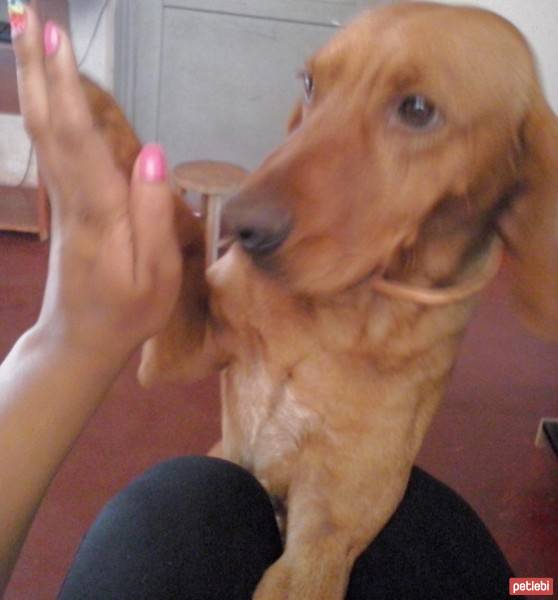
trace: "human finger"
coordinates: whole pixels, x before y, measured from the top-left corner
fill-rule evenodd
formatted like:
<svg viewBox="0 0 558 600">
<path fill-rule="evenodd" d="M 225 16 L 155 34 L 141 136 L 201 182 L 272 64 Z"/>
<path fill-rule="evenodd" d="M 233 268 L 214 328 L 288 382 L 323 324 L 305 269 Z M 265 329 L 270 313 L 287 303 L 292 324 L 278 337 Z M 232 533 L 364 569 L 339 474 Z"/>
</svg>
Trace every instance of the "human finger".
<svg viewBox="0 0 558 600">
<path fill-rule="evenodd" d="M 117 167 L 110 149 L 95 125 L 79 73 L 71 41 L 67 33 L 54 22 L 48 21 L 44 29 L 44 50 L 50 113 L 50 122 L 52 150 L 43 160 L 51 163 L 52 171 L 59 174 L 62 167 L 64 184 L 70 193 L 60 195 L 60 204 L 70 208 L 78 201 L 80 213 L 92 221 L 102 224 L 119 217 L 127 211 L 126 199 L 127 193 L 125 179 Z M 79 187 L 79 193 L 71 193 L 72 182 Z"/>
<path fill-rule="evenodd" d="M 84 142 L 93 129 L 93 119 L 82 86 L 72 45 L 68 35 L 59 25 L 52 21 L 48 21 L 45 25 L 43 34 L 44 42 L 45 68 L 47 80 L 47 89 L 50 108 L 50 121 L 53 132 L 66 146 L 75 147 L 76 150 L 83 146 Z"/>
<path fill-rule="evenodd" d="M 174 210 L 173 195 L 167 180 L 166 158 L 163 149 L 158 144 L 149 144 L 144 147 L 137 160 L 132 178 L 130 200 L 130 216 L 134 233 L 135 259 L 135 279 L 140 287 L 148 287 L 156 283 L 164 283 L 178 276 L 180 262 L 179 257 L 178 244 L 174 227 Z"/>
<path fill-rule="evenodd" d="M 42 28 L 34 5 L 24 0 L 8 0 L 8 9 L 12 33 L 12 43 L 16 60 L 17 77 L 20 106 L 26 128 L 33 141 L 41 140 L 48 128 L 50 119 L 50 112 L 44 61 Z"/>
</svg>

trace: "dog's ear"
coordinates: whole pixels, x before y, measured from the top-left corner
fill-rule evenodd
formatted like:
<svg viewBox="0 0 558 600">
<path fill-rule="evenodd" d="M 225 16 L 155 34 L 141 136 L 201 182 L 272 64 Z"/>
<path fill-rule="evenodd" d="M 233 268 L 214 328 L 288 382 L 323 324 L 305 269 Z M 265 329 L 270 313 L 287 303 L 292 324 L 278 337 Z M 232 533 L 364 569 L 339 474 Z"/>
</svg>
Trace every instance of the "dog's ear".
<svg viewBox="0 0 558 600">
<path fill-rule="evenodd" d="M 81 84 L 91 111 L 95 125 L 99 130 L 110 147 L 116 162 L 129 179 L 131 176 L 136 159 L 141 150 L 141 144 L 135 132 L 122 111 L 112 96 L 86 76 L 80 75 Z"/>
<path fill-rule="evenodd" d="M 298 128 L 302 121 L 303 115 L 303 103 L 300 99 L 295 105 L 291 113 L 287 122 L 287 132 L 290 133 L 297 128 Z"/>
<path fill-rule="evenodd" d="M 175 195 L 175 226 L 182 253 L 182 281 L 178 299 L 169 320 L 163 329 L 144 344 L 138 375 L 139 382 L 147 387 L 159 382 L 175 380 L 194 379 L 205 375 L 205 366 L 199 362 L 205 359 L 203 348 L 207 338 L 208 289 L 205 277 L 205 258 L 203 229 L 198 219 L 193 215 L 180 196 Z"/>
<path fill-rule="evenodd" d="M 523 322 L 532 331 L 543 338 L 558 339 L 558 120 L 539 90 L 520 132 L 521 141 L 520 176 L 520 192 L 511 210 L 504 216 L 501 227 L 510 247 L 511 266 L 514 273 L 513 290 Z"/>
</svg>

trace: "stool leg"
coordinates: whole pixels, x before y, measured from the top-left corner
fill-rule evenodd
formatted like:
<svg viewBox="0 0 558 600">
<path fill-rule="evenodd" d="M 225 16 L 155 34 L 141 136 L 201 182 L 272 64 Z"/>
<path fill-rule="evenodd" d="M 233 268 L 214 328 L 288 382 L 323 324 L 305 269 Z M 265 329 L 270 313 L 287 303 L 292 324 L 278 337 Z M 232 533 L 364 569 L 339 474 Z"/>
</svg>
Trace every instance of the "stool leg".
<svg viewBox="0 0 558 600">
<path fill-rule="evenodd" d="M 210 200 L 210 196 L 206 194 L 201 194 L 200 216 L 203 221 L 206 221 L 208 216 L 208 209 Z"/>
<path fill-rule="evenodd" d="M 37 200 L 36 202 L 37 212 L 38 234 L 41 241 L 45 241 L 49 238 L 50 228 L 50 210 L 47 190 L 42 181 L 39 179 L 37 194 Z"/>
<path fill-rule="evenodd" d="M 207 266 L 212 264 L 218 259 L 218 245 L 220 234 L 221 201 L 221 197 L 216 195 L 210 196 L 207 203 L 206 232 L 206 262 Z"/>
</svg>

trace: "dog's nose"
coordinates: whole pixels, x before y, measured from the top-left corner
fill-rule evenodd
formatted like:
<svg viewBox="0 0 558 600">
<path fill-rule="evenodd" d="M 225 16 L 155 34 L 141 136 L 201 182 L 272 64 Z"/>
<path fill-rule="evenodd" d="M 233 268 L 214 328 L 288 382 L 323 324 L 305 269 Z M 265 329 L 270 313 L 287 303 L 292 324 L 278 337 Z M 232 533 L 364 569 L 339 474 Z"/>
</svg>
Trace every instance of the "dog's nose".
<svg viewBox="0 0 558 600">
<path fill-rule="evenodd" d="M 247 252 L 257 254 L 269 254 L 276 250 L 283 242 L 286 236 L 285 231 L 281 230 L 277 231 L 261 229 L 248 225 L 244 225 L 237 231 L 237 236 L 242 246 Z"/>
<path fill-rule="evenodd" d="M 268 255 L 274 252 L 281 246 L 288 236 L 291 228 L 291 222 L 288 211 L 281 207 L 263 202 L 252 202 L 240 196 L 230 199 L 224 207 L 223 216 L 223 227 L 239 241 L 245 251 L 252 255 Z"/>
</svg>

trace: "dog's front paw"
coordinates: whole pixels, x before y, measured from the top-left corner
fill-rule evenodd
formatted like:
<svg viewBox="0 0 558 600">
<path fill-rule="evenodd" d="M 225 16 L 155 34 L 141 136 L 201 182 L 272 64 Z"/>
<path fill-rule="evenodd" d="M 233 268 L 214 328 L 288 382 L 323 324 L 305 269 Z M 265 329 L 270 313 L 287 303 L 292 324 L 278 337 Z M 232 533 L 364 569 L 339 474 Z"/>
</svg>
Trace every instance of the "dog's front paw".
<svg viewBox="0 0 558 600">
<path fill-rule="evenodd" d="M 253 600 L 283 600 L 294 599 L 294 596 L 290 595 L 289 589 L 292 577 L 290 568 L 284 559 L 280 559 L 267 570 L 259 584 L 253 597 Z"/>
<path fill-rule="evenodd" d="M 343 600 L 347 584 L 344 565 L 339 565 L 335 568 L 328 569 L 312 560 L 308 560 L 304 557 L 290 557 L 286 554 L 267 570 L 258 586 L 252 600 Z"/>
</svg>

